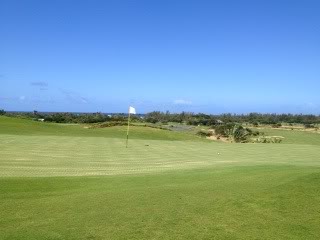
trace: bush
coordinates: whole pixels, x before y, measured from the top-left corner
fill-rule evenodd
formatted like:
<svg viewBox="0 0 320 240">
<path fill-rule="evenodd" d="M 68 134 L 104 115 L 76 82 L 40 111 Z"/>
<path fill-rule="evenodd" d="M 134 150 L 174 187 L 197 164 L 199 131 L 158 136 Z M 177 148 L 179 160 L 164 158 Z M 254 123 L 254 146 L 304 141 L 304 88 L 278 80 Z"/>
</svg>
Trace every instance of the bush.
<svg viewBox="0 0 320 240">
<path fill-rule="evenodd" d="M 281 143 L 283 139 L 283 137 L 270 136 L 270 137 L 268 136 L 264 136 L 266 137 L 260 137 L 252 139 L 250 140 L 254 143 Z"/>
<path fill-rule="evenodd" d="M 253 122 L 253 126 L 256 127 L 260 126 L 259 125 L 259 123 L 257 122 Z"/>
<path fill-rule="evenodd" d="M 263 134 L 258 131 L 254 131 L 248 128 L 244 128 L 243 126 L 232 123 L 228 123 L 223 125 L 215 126 L 215 132 L 218 138 L 219 136 L 227 137 L 233 140 L 232 141 L 239 143 L 244 143 L 249 142 L 250 138 L 250 136 L 257 136 L 261 134 Z"/>
<path fill-rule="evenodd" d="M 213 135 L 213 133 L 214 132 L 210 131 L 201 130 L 197 132 L 197 135 L 201 137 L 209 137 Z"/>
<path fill-rule="evenodd" d="M 146 122 L 153 123 L 154 124 L 158 122 L 159 121 L 155 118 L 149 117 L 150 118 L 146 118 Z"/>
<path fill-rule="evenodd" d="M 241 126 L 236 126 L 234 128 L 232 136 L 235 142 L 239 143 L 243 143 L 248 142 L 248 138 L 251 134 L 252 136 L 252 130 L 248 128 L 245 128 Z"/>
<path fill-rule="evenodd" d="M 127 122 L 121 121 L 109 121 L 111 122 L 107 122 L 95 124 L 91 125 L 90 128 L 104 128 L 108 127 L 121 126 L 126 126 L 127 124 Z"/>
<path fill-rule="evenodd" d="M 314 128 L 316 127 L 312 124 L 305 124 L 304 127 L 307 128 Z"/>
<path fill-rule="evenodd" d="M 282 126 L 282 124 L 280 123 L 275 123 L 277 124 L 273 124 L 272 127 L 274 128 L 278 128 Z"/>
<path fill-rule="evenodd" d="M 259 136 L 260 134 L 264 134 L 258 131 L 252 131 L 252 135 L 255 136 Z"/>
<path fill-rule="evenodd" d="M 220 136 L 227 137 L 231 135 L 232 135 L 233 129 L 235 126 L 235 124 L 233 123 L 228 123 L 226 124 L 213 126 L 213 127 L 215 130 L 216 135 Z"/>
</svg>

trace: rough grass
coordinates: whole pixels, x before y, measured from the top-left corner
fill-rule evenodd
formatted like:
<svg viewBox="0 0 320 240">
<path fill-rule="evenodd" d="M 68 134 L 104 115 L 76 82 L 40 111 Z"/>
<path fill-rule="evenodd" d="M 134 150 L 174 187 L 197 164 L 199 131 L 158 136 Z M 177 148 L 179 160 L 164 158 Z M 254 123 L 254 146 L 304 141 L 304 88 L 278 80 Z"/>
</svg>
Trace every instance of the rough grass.
<svg viewBox="0 0 320 240">
<path fill-rule="evenodd" d="M 283 136 L 284 138 L 282 142 L 284 143 L 291 144 L 299 144 L 306 145 L 304 144 L 315 145 L 319 145 L 320 147 L 320 133 L 316 132 L 293 130 L 273 129 L 267 128 L 263 128 L 265 129 L 259 129 L 259 131 L 263 131 L 266 135 L 271 136 Z"/>
<path fill-rule="evenodd" d="M 116 130 L 106 133 L 103 128 L 88 137 L 86 130 L 78 126 L 54 125 L 32 122 L 27 129 L 25 120 L 13 120 L 12 124 L 0 117 L 0 239 L 252 239 L 317 239 L 320 234 L 320 149 L 315 140 L 307 140 L 307 144 L 298 142 L 289 144 L 227 144 L 203 141 L 184 135 L 188 141 L 171 141 L 183 139 L 181 134 L 170 138 L 162 133 L 178 134 L 170 131 L 146 133 L 146 128 L 135 128 L 138 137 L 130 142 L 129 148 L 125 149 L 125 137 Z M 18 129 L 21 123 L 21 135 Z"/>
</svg>

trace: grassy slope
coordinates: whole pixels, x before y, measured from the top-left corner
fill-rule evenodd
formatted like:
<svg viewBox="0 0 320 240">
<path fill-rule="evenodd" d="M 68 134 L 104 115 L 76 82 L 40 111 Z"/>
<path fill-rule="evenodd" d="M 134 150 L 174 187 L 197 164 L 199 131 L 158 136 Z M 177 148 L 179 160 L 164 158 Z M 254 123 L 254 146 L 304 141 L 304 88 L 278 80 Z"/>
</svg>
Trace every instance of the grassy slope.
<svg viewBox="0 0 320 240">
<path fill-rule="evenodd" d="M 317 239 L 320 234 L 320 188 L 320 148 L 314 144 L 315 140 L 308 144 L 225 144 L 210 142 L 188 141 L 176 141 L 150 140 L 151 138 L 173 140 L 183 139 L 181 135 L 166 138 L 167 131 L 145 133 L 145 128 L 136 128 L 137 139 L 130 142 L 130 148 L 125 149 L 123 139 L 117 137 L 122 130 L 98 129 L 93 133 L 87 134 L 87 130 L 77 126 L 48 125 L 41 123 L 10 119 L 12 126 L 8 127 L 8 119 L 4 120 L 0 118 L 0 239 Z"/>
<path fill-rule="evenodd" d="M 64 136 L 87 137 L 95 137 L 118 138 L 125 138 L 127 129 L 125 126 L 105 128 L 101 129 L 87 129 L 84 125 L 70 124 L 66 124 L 44 123 L 30 120 L 26 119 L 12 118 L 0 116 L 0 134 L 21 135 L 46 136 Z M 159 129 L 144 127 L 130 126 L 130 139 L 144 139 L 167 140 L 182 140 L 203 141 L 203 140 L 191 134 L 183 133 L 176 133 L 169 131 L 164 131 Z"/>
</svg>

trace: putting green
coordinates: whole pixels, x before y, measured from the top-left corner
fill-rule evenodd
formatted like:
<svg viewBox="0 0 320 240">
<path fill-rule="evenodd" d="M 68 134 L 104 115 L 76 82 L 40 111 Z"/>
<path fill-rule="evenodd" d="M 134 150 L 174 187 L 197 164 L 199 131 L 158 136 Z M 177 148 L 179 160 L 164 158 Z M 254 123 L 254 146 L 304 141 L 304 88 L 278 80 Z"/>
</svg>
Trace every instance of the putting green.
<svg viewBox="0 0 320 240">
<path fill-rule="evenodd" d="M 266 144 L 226 144 L 210 142 L 206 143 L 197 142 L 146 140 L 134 139 L 129 141 L 129 148 L 125 148 L 125 140 L 117 138 L 85 137 L 30 136 L 0 135 L 1 158 L 0 163 L 0 177 L 35 176 L 39 177 L 58 176 L 72 176 L 105 175 L 158 173 L 178 170 L 210 167 L 241 166 L 272 164 L 276 165 L 319 166 L 320 148 L 308 145 Z"/>
</svg>

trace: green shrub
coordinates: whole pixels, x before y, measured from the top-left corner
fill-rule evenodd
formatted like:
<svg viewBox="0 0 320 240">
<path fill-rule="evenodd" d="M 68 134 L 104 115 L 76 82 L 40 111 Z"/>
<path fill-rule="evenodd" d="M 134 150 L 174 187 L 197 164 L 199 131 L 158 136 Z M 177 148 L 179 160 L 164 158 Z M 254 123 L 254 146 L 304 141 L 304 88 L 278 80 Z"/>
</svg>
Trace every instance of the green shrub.
<svg viewBox="0 0 320 240">
<path fill-rule="evenodd" d="M 214 132 L 210 131 L 201 130 L 197 132 L 197 135 L 201 137 L 209 137 L 213 135 L 213 133 Z"/>
<path fill-rule="evenodd" d="M 2 108 L 0 111 L 0 115 L 5 115 L 6 113 Z"/>
<path fill-rule="evenodd" d="M 307 128 L 314 128 L 316 127 L 312 124 L 304 124 L 304 127 Z"/>
<path fill-rule="evenodd" d="M 282 124 L 280 123 L 275 123 L 277 124 L 273 124 L 272 127 L 274 128 L 278 128 L 282 126 Z"/>
<path fill-rule="evenodd" d="M 253 122 L 253 126 L 256 127 L 260 126 L 259 125 L 259 123 L 257 122 Z"/>
<path fill-rule="evenodd" d="M 239 143 L 243 143 L 250 142 L 250 137 L 253 136 L 257 136 L 262 135 L 264 134 L 258 131 L 254 131 L 249 128 L 245 128 L 241 125 L 233 123 L 226 123 L 228 124 L 219 125 L 214 127 L 216 136 L 219 137 L 227 137 L 232 140 L 231 141 Z"/>
<path fill-rule="evenodd" d="M 254 143 L 281 143 L 283 139 L 283 137 L 271 136 L 262 136 L 264 137 L 260 137 L 251 139 L 251 142 Z"/>
<path fill-rule="evenodd" d="M 233 123 L 226 123 L 228 124 L 218 125 L 214 126 L 215 131 L 216 135 L 220 136 L 227 137 L 231 135 L 232 135 L 233 130 L 235 126 L 235 124 Z"/>
<path fill-rule="evenodd" d="M 118 126 L 126 126 L 127 124 L 127 122 L 123 121 L 110 121 L 108 122 L 93 124 L 89 127 L 92 128 L 104 128 Z"/>
</svg>

